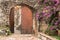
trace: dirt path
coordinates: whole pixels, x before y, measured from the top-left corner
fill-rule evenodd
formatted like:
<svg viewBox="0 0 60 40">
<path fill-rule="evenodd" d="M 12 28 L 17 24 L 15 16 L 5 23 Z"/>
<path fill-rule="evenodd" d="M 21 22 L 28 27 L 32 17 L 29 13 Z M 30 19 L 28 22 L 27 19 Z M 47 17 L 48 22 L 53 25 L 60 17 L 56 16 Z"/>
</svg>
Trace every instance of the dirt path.
<svg viewBox="0 0 60 40">
<path fill-rule="evenodd" d="M 0 40 L 41 40 L 39 39 L 38 38 L 28 34 L 14 34 L 12 35 L 11 35 L 7 37 L 3 36 L 5 37 L 0 37 Z"/>
</svg>

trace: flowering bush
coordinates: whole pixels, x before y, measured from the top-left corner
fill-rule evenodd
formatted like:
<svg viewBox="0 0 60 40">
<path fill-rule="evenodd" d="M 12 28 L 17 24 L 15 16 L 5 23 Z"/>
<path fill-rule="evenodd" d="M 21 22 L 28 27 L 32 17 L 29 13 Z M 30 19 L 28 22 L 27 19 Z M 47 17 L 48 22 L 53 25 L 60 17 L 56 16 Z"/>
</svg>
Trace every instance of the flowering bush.
<svg viewBox="0 0 60 40">
<path fill-rule="evenodd" d="M 40 7 L 40 11 L 43 11 L 41 13 L 37 12 L 38 14 L 37 15 L 39 16 L 35 17 L 39 20 L 43 19 L 44 20 L 46 21 L 48 25 L 50 25 L 47 30 L 49 31 L 47 33 L 51 34 L 49 33 L 54 34 L 56 34 L 54 33 L 58 30 L 56 29 L 60 30 L 60 17 L 59 19 L 60 15 L 59 17 L 60 13 L 59 15 L 60 9 L 60 4 L 59 6 L 60 2 L 59 0 L 42 0 L 40 1 L 38 0 L 38 4 L 42 7 Z M 42 8 L 42 9 L 41 10 L 41 8 Z M 40 16 L 41 15 L 43 16 Z"/>
</svg>

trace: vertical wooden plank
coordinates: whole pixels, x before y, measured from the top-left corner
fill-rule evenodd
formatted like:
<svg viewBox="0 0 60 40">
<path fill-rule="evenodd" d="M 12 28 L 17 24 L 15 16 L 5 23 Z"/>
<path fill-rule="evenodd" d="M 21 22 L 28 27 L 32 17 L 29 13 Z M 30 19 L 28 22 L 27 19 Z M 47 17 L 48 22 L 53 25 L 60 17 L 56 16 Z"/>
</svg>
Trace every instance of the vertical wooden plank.
<svg viewBox="0 0 60 40">
<path fill-rule="evenodd" d="M 14 32 L 14 8 L 11 8 L 9 17 L 10 29 L 13 34 Z"/>
<path fill-rule="evenodd" d="M 22 6 L 22 20 L 21 18 L 22 24 L 21 22 L 22 28 L 22 33 L 33 33 L 33 27 L 32 29 L 33 25 L 33 21 L 32 16 L 32 11 L 26 6 Z"/>
</svg>

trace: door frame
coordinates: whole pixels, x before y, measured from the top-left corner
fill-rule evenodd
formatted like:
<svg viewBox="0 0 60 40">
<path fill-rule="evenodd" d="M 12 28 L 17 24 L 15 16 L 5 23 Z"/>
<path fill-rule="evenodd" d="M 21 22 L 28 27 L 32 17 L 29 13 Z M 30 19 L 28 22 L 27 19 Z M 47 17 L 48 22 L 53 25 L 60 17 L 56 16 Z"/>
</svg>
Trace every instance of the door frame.
<svg viewBox="0 0 60 40">
<path fill-rule="evenodd" d="M 37 30 L 37 25 L 36 14 L 36 10 L 32 7 L 23 3 L 19 4 L 18 4 L 11 7 L 10 10 L 11 12 L 11 8 L 14 8 L 16 6 L 26 6 L 31 9 L 32 13 L 33 25 L 32 25 L 34 33 L 36 33 L 38 29 Z M 34 24 L 35 24 L 35 25 L 34 26 Z M 34 27 L 35 27 L 35 28 L 34 29 Z M 13 31 L 13 33 L 14 33 L 14 32 Z"/>
</svg>

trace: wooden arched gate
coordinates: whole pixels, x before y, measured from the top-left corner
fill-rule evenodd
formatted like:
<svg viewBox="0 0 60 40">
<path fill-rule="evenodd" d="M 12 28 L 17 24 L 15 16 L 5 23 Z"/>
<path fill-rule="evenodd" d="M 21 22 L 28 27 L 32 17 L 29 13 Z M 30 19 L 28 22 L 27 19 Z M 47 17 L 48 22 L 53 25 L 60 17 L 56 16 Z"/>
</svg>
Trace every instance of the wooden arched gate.
<svg viewBox="0 0 60 40">
<path fill-rule="evenodd" d="M 21 33 L 25 33 L 23 34 L 29 33 L 27 34 L 32 33 L 33 33 L 33 27 L 32 29 L 33 25 L 32 13 L 31 9 L 27 6 L 21 6 L 21 16 L 22 14 L 20 21 L 21 19 L 21 24 L 20 29 L 21 27 Z M 9 18 L 10 28 L 11 32 L 14 33 L 14 8 L 12 8 L 10 12 Z"/>
</svg>

